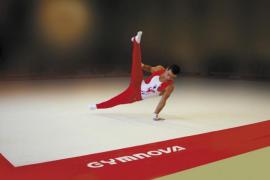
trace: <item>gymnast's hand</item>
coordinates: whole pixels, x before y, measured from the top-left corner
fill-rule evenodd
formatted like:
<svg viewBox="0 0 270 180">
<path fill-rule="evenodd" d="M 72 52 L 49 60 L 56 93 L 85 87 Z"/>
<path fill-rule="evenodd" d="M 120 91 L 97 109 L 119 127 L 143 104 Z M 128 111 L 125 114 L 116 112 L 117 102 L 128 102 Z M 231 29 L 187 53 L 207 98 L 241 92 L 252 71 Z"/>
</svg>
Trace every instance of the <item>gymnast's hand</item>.
<svg viewBox="0 0 270 180">
<path fill-rule="evenodd" d="M 155 113 L 154 114 L 153 120 L 157 121 L 164 120 L 166 119 L 159 117 L 159 115 Z"/>
</svg>

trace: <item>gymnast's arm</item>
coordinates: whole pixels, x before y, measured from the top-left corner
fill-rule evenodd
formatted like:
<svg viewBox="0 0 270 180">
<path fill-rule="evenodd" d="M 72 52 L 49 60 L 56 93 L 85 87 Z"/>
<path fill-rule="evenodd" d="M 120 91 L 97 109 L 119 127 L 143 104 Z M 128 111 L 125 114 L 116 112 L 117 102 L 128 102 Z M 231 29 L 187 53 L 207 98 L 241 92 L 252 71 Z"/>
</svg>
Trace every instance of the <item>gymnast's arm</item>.
<svg viewBox="0 0 270 180">
<path fill-rule="evenodd" d="M 158 117 L 158 115 L 164 107 L 166 104 L 167 99 L 169 98 L 174 89 L 175 88 L 173 84 L 172 84 L 167 87 L 166 88 L 164 94 L 163 94 L 161 99 L 155 110 L 155 113 Z"/>
<path fill-rule="evenodd" d="M 142 68 L 145 72 L 149 72 L 152 73 L 160 70 L 165 69 L 164 67 L 160 65 L 156 66 L 152 66 L 141 63 Z"/>
</svg>

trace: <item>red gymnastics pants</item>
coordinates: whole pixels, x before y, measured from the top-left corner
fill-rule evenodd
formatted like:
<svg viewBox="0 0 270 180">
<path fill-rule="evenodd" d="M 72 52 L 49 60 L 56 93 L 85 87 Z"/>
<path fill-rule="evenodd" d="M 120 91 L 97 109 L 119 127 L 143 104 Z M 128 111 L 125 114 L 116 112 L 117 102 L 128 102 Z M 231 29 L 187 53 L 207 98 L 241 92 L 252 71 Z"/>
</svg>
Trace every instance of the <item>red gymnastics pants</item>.
<svg viewBox="0 0 270 180">
<path fill-rule="evenodd" d="M 132 61 L 131 76 L 130 83 L 127 89 L 118 95 L 107 101 L 97 104 L 96 103 L 97 109 L 101 109 L 113 107 L 122 104 L 134 103 L 133 102 L 142 100 L 141 95 L 141 83 L 143 79 L 143 73 L 141 65 L 141 51 L 140 44 L 136 42 L 134 37 L 133 45 L 132 56 Z"/>
</svg>

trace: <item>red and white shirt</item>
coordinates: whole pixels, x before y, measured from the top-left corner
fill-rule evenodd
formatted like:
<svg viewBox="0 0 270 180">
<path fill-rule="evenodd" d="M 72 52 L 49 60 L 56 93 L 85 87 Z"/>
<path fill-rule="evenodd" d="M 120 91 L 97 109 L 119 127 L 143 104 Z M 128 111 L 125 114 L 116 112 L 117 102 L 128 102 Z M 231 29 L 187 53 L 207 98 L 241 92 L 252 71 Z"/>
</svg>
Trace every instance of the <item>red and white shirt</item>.
<svg viewBox="0 0 270 180">
<path fill-rule="evenodd" d="M 151 75 L 144 80 L 142 81 L 141 86 L 141 95 L 142 99 L 144 99 L 152 97 L 159 96 L 162 91 L 165 90 L 166 87 L 173 83 L 173 80 L 170 80 L 165 82 L 161 82 L 159 79 L 161 74 L 165 72 L 165 70 L 161 70 L 159 71 L 153 72 Z"/>
</svg>

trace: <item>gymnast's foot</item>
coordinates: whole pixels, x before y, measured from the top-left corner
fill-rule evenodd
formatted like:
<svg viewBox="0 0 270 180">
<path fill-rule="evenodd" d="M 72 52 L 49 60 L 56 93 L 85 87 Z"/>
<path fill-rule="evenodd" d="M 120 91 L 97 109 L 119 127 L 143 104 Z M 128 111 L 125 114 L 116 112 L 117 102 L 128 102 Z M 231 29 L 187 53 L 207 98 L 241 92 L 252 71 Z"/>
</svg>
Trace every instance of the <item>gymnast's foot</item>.
<svg viewBox="0 0 270 180">
<path fill-rule="evenodd" d="M 96 110 L 97 108 L 96 104 L 91 104 L 87 107 L 91 110 Z"/>
<path fill-rule="evenodd" d="M 141 42 L 142 32 L 143 31 L 138 31 L 136 36 L 131 38 L 132 43 L 134 40 L 134 38 L 136 42 L 139 43 Z"/>
</svg>

